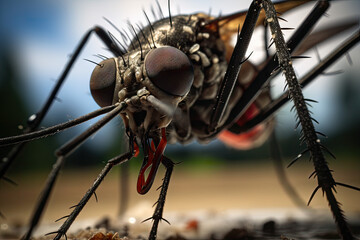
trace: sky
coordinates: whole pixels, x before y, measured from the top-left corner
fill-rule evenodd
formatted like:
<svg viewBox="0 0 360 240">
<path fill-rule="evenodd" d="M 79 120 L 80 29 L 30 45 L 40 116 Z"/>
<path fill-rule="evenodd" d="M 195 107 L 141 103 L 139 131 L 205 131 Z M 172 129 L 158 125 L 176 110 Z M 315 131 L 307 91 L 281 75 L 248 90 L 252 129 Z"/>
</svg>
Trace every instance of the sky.
<svg viewBox="0 0 360 240">
<path fill-rule="evenodd" d="M 99 25 L 117 35 L 115 30 L 104 20 L 104 16 L 118 26 L 126 28 L 126 21 L 146 23 L 142 8 L 151 16 L 151 6 L 156 7 L 155 1 L 149 0 L 130 1 L 116 0 L 97 1 L 93 0 L 76 0 L 52 1 L 38 0 L 32 1 L 20 0 L 16 1 L 4 0 L 0 3 L 0 50 L 7 48 L 12 49 L 14 58 L 18 64 L 19 74 L 23 80 L 19 89 L 25 102 L 32 111 L 36 112 L 42 105 L 72 52 L 86 31 L 95 25 Z M 48 115 L 49 123 L 57 123 L 62 120 L 52 118 L 52 112 L 64 110 L 66 115 L 62 121 L 85 114 L 98 108 L 96 104 L 91 97 L 89 89 L 89 81 L 94 65 L 84 60 L 100 61 L 94 54 L 102 54 L 110 57 L 111 55 L 97 38 L 93 36 L 82 53 L 79 59 L 73 67 L 67 80 L 58 97 L 61 101 L 56 102 Z M 305 91 L 305 96 L 311 96 L 320 102 L 313 111 L 317 119 L 322 124 L 318 127 L 328 133 L 332 131 L 338 110 L 332 96 L 340 84 L 338 77 L 327 77 L 320 79 Z M 179 13 L 210 12 L 214 15 L 231 13 L 245 9 L 250 5 L 250 0 L 237 1 L 231 0 L 216 1 L 192 0 L 172 0 L 171 5 L 171 11 L 174 16 Z M 318 25 L 330 25 L 343 19 L 354 18 L 359 20 L 360 1 L 354 0 L 346 0 L 344 1 L 335 1 L 332 8 L 328 12 L 328 17 L 323 18 Z M 360 50 L 359 46 L 349 51 L 354 64 L 350 66 L 344 58 L 331 69 L 335 70 L 342 69 L 348 74 L 355 76 L 359 74 L 360 60 Z M 257 32 L 254 36 L 248 53 L 254 52 L 250 60 L 254 62 L 263 57 L 261 32 Z M 295 124 L 293 114 L 289 113 L 289 106 L 278 114 L 279 129 L 294 129 Z M 314 4 L 308 6 L 287 17 L 288 23 L 282 23 L 288 27 L 296 27 Z M 106 144 L 112 140 L 117 131 L 113 131 L 111 127 L 117 127 L 122 123 L 114 121 L 100 135 L 98 145 Z M 334 41 L 318 48 L 322 57 L 351 34 L 351 30 L 344 36 L 337 37 Z M 308 54 L 314 57 L 295 69 L 301 75 L 312 65 L 317 62 L 314 52 Z M 158 0 L 166 16 L 167 14 L 167 0 Z M 279 79 L 275 85 L 279 86 L 274 91 L 279 94 L 283 80 Z M 92 123 L 87 123 L 80 131 Z"/>
</svg>

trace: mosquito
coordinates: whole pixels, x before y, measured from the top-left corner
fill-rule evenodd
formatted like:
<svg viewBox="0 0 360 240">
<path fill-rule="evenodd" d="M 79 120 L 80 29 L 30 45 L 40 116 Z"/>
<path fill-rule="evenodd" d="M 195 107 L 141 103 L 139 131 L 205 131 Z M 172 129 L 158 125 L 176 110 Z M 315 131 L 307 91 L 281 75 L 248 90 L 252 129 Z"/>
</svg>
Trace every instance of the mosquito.
<svg viewBox="0 0 360 240">
<path fill-rule="evenodd" d="M 295 105 L 292 109 L 297 117 L 297 127 L 301 128 L 300 140 L 305 149 L 290 164 L 294 163 L 308 153 L 316 171 L 312 174 L 317 180 L 317 186 L 310 197 L 309 203 L 320 188 L 326 196 L 338 227 L 340 236 L 344 239 L 353 239 L 344 214 L 334 194 L 336 186 L 360 190 L 356 187 L 335 180 L 325 158 L 331 152 L 321 143 L 320 138 L 323 134 L 315 130 L 313 118 L 308 106 L 314 100 L 305 98 L 301 90 L 333 63 L 359 42 L 359 30 L 355 33 L 329 55 L 321 60 L 310 72 L 298 80 L 292 65 L 298 58 L 307 58 L 302 54 L 314 45 L 308 43 L 312 37 L 318 42 L 324 41 L 332 35 L 340 34 L 344 29 L 354 27 L 353 23 L 336 28 L 329 28 L 326 34 L 311 35 L 310 31 L 330 6 L 329 1 L 317 1 L 313 9 L 294 32 L 291 38 L 285 43 L 282 32 L 288 30 L 280 27 L 279 21 L 284 20 L 280 14 L 304 4 L 310 1 L 282 1 L 274 4 L 269 0 L 254 0 L 247 10 L 213 18 L 210 14 L 198 13 L 187 15 L 171 15 L 170 1 L 168 1 L 168 17 L 159 9 L 160 20 L 151 22 L 146 12 L 143 12 L 147 22 L 145 27 L 130 24 L 129 28 L 130 34 L 123 31 L 110 21 L 106 19 L 123 37 L 123 41 L 119 40 L 111 33 L 98 26 L 89 30 L 83 37 L 42 109 L 30 117 L 22 135 L 0 139 L 0 145 L 16 144 L 4 159 L 1 168 L 1 178 L 7 179 L 4 174 L 25 143 L 41 137 L 49 136 L 100 115 L 106 115 L 85 131 L 59 148 L 55 153 L 57 158 L 37 205 L 25 239 L 30 238 L 40 219 L 59 173 L 67 157 L 87 139 L 114 118 L 120 116 L 123 121 L 128 142 L 128 151 L 109 160 L 89 190 L 74 208 L 71 214 L 64 217 L 65 221 L 58 230 L 50 233 L 55 235 L 54 239 L 59 239 L 64 236 L 73 222 L 106 176 L 113 167 L 130 160 L 142 151 L 144 155 L 136 186 L 138 194 L 145 194 L 151 189 L 159 166 L 163 165 L 166 170 L 165 175 L 153 216 L 148 219 L 154 221 L 148 239 L 156 239 L 158 226 L 163 217 L 164 205 L 174 165 L 173 161 L 165 155 L 166 144 L 177 142 L 185 144 L 194 140 L 205 143 L 217 138 L 234 147 L 245 149 L 250 146 L 262 144 L 272 133 L 274 125 L 274 113 L 289 100 Z M 37 129 L 48 111 L 66 77 L 91 35 L 97 36 L 115 57 L 105 58 L 95 67 L 90 80 L 90 91 L 100 109 L 65 123 L 41 130 Z M 276 53 L 267 57 L 258 67 L 251 62 L 251 56 L 245 56 L 255 28 L 264 25 L 270 29 L 270 43 L 265 36 L 266 47 L 275 47 Z M 281 73 L 286 80 L 286 88 L 281 96 L 273 99 L 269 91 L 271 79 Z M 235 47 L 230 43 L 234 34 L 236 39 Z"/>
</svg>

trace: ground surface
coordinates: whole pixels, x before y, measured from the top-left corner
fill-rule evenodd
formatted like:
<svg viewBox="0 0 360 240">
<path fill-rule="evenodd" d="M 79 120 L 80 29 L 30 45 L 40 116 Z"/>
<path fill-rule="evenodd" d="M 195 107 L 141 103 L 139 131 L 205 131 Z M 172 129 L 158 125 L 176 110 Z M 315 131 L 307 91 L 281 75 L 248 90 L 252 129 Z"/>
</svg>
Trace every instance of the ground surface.
<svg viewBox="0 0 360 240">
<path fill-rule="evenodd" d="M 296 207 L 282 189 L 277 179 L 273 166 L 269 164 L 262 164 L 210 167 L 201 171 L 176 167 L 171 181 L 165 208 L 164 218 L 170 221 L 171 225 L 161 222 L 158 236 L 164 239 L 174 236 L 190 239 L 278 239 L 284 238 L 295 239 L 336 239 L 336 228 L 333 223 L 327 207 L 327 203 L 320 193 L 316 195 L 311 205 L 312 211 L 303 211 Z M 93 197 L 79 216 L 76 222 L 69 232 L 77 234 L 77 238 L 83 237 L 88 238 L 95 234 L 99 230 L 89 230 L 88 227 L 106 227 L 101 231 L 105 234 L 110 231 L 119 233 L 113 239 L 127 234 L 131 240 L 140 236 L 146 237 L 149 231 L 151 222 L 139 224 L 143 220 L 151 216 L 153 211 L 152 204 L 156 201 L 158 193 L 155 189 L 159 186 L 163 173 L 161 169 L 153 187 L 147 195 L 141 196 L 136 193 L 136 172 L 130 175 L 129 209 L 121 219 L 117 219 L 118 207 L 118 177 L 116 169 L 105 181 L 97 191 L 98 203 Z M 0 203 L 1 210 L 7 219 L 1 219 L 1 238 L 12 238 L 21 231 L 20 228 L 14 230 L 13 226 L 22 226 L 26 225 L 45 177 L 41 174 L 37 177 L 28 175 L 17 176 L 18 187 L 2 184 Z M 36 235 L 42 237 L 44 233 L 55 231 L 61 223 L 52 223 L 57 219 L 70 213 L 69 207 L 76 204 L 92 183 L 99 171 L 99 169 L 83 171 L 63 171 L 42 221 L 42 227 L 38 229 Z M 312 171 L 310 164 L 306 162 L 293 167 L 287 171 L 292 183 L 296 188 L 303 199 L 307 201 L 315 186 L 315 180 L 307 178 Z M 359 193 L 346 189 L 338 188 L 338 199 L 344 206 L 344 210 L 358 235 L 360 219 Z M 359 165 L 350 162 L 342 164 L 339 168 L 334 164 L 335 176 L 338 181 L 360 186 Z M 104 239 L 100 233 L 96 239 Z M 108 217 L 110 221 L 103 221 L 104 217 Z M 68 234 L 69 238 L 76 235 Z"/>
</svg>

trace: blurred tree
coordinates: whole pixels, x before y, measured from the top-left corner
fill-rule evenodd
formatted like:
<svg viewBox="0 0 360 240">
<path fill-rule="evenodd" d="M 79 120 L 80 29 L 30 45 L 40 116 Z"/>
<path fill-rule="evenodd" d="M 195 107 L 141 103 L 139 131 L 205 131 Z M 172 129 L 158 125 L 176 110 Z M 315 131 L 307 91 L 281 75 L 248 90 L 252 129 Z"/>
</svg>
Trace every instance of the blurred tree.
<svg viewBox="0 0 360 240">
<path fill-rule="evenodd" d="M 0 50 L 0 96 L 1 108 L 0 129 L 1 137 L 6 137 L 21 134 L 21 127 L 25 125 L 27 119 L 30 115 L 25 106 L 18 90 L 20 83 L 20 78 L 18 74 L 16 60 L 13 56 L 15 46 L 10 43 L 13 42 L 2 39 L 2 46 Z M 54 140 L 50 140 L 45 143 L 45 145 L 39 144 L 39 142 L 31 143 L 31 146 L 26 146 L 15 163 L 10 169 L 23 170 L 41 169 L 45 167 L 50 166 L 53 162 L 44 160 L 54 155 L 51 149 L 54 149 Z M 0 156 L 4 157 L 12 146 L 0 148 Z"/>
</svg>

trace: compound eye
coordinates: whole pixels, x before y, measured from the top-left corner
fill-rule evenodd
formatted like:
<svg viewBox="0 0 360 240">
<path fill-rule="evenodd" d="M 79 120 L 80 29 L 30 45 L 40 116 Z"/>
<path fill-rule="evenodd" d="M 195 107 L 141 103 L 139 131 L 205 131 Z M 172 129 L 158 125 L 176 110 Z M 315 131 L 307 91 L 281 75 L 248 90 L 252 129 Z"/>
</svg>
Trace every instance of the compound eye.
<svg viewBox="0 0 360 240">
<path fill-rule="evenodd" d="M 90 88 L 92 96 L 98 105 L 102 107 L 108 106 L 112 104 L 115 87 L 116 79 L 116 68 L 115 59 L 107 59 L 98 64 L 95 68 L 91 76 L 90 83 Z"/>
<path fill-rule="evenodd" d="M 184 96 L 190 89 L 192 85 L 194 78 L 194 73 L 192 64 L 186 54 L 179 50 L 173 47 L 162 47 L 151 50 L 148 54 L 145 59 L 145 66 L 146 72 L 149 78 L 152 82 L 156 86 L 169 94 L 176 96 Z"/>
</svg>

